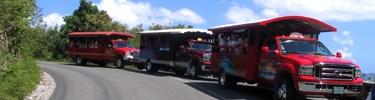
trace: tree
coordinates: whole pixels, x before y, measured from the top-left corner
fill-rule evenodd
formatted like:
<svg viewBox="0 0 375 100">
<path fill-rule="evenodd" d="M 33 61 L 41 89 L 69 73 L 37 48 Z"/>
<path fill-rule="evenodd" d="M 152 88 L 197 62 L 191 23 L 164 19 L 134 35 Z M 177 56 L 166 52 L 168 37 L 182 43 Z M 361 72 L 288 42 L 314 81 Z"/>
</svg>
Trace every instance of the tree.
<svg viewBox="0 0 375 100">
<path fill-rule="evenodd" d="M 128 32 L 136 36 L 137 37 L 133 39 L 129 39 L 129 42 L 133 43 L 138 49 L 140 46 L 140 35 L 137 33 L 144 31 L 143 26 L 144 25 L 140 24 L 136 26 L 127 31 Z"/>
<path fill-rule="evenodd" d="M 120 22 L 116 21 L 115 21 L 111 23 L 111 31 L 119 31 L 123 32 L 127 31 L 129 27 L 125 24 L 121 24 Z"/>
<path fill-rule="evenodd" d="M 163 26 L 159 24 L 154 24 L 153 22 L 152 26 L 149 27 L 149 30 L 161 30 L 165 29 L 166 26 Z"/>
<path fill-rule="evenodd" d="M 27 34 L 30 28 L 30 24 L 29 24 L 33 19 L 36 13 L 37 8 L 38 8 L 35 2 L 35 0 L 0 0 L 0 48 L 1 48 L 9 52 L 14 55 L 18 58 L 20 57 L 20 53 L 21 51 L 19 47 L 21 47 L 21 42 L 23 42 L 24 34 Z"/>
<path fill-rule="evenodd" d="M 170 26 L 163 25 L 165 26 L 158 24 L 154 24 L 153 22 L 152 26 L 149 27 L 149 30 L 156 30 L 171 29 L 182 29 L 189 28 L 193 28 L 193 25 L 191 25 L 185 26 L 185 24 L 181 24 Z"/>
<path fill-rule="evenodd" d="M 62 27 L 61 31 L 65 34 L 67 34 L 71 32 L 84 32 L 103 31 L 109 31 L 111 30 L 112 20 L 108 14 L 107 15 L 106 11 L 101 10 L 99 11 L 97 7 L 98 6 L 92 5 L 92 1 L 88 2 L 85 0 L 81 0 L 79 8 L 75 10 L 71 16 L 66 16 L 63 18 L 66 24 L 62 26 Z"/>
</svg>

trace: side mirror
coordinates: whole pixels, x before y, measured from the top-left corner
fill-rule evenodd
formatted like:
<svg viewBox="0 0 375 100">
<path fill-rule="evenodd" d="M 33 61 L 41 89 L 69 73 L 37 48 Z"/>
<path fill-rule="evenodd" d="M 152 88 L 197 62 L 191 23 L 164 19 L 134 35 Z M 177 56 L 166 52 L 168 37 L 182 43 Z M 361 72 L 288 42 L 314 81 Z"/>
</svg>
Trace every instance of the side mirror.
<svg viewBox="0 0 375 100">
<path fill-rule="evenodd" d="M 269 52 L 269 48 L 267 46 L 263 46 L 262 49 L 263 54 L 264 53 L 268 53 Z"/>
<path fill-rule="evenodd" d="M 341 52 L 337 52 L 336 55 L 337 58 L 342 58 L 342 56 Z"/>
<path fill-rule="evenodd" d="M 262 52 L 270 57 L 278 57 L 279 53 L 278 51 L 274 50 L 275 51 L 271 51 L 270 52 L 269 47 L 265 46 L 262 47 Z"/>
</svg>

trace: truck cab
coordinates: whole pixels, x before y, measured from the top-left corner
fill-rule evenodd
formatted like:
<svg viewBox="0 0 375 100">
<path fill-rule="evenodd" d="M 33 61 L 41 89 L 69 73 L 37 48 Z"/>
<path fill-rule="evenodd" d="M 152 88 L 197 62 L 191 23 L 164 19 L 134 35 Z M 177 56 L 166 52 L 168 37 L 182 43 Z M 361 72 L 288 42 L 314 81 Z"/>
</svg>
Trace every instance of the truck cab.
<svg viewBox="0 0 375 100">
<path fill-rule="evenodd" d="M 140 57 L 139 61 L 141 65 L 143 65 L 146 70 L 150 72 L 157 72 L 161 68 L 173 70 L 177 74 L 183 75 L 185 73 L 194 78 L 196 78 L 201 75 L 208 71 L 210 65 L 211 45 L 212 33 L 209 31 L 201 29 L 169 29 L 165 30 L 151 30 L 138 33 L 141 35 L 141 42 Z"/>
<path fill-rule="evenodd" d="M 213 32 L 213 36 L 215 40 L 213 44 L 212 55 L 212 66 L 210 70 L 219 74 L 218 84 L 224 88 L 233 88 L 238 82 L 257 83 L 259 87 L 264 87 L 274 91 L 274 100 L 290 100 L 303 99 L 309 96 L 323 96 L 329 98 L 354 98 L 360 93 L 363 81 L 360 75 L 361 73 L 359 66 L 349 60 L 343 59 L 340 52 L 333 54 L 318 40 L 319 36 L 322 32 L 335 32 L 336 28 L 312 18 L 301 16 L 284 16 L 280 17 L 255 21 L 236 24 L 224 25 L 208 29 Z"/>
<path fill-rule="evenodd" d="M 128 41 L 129 38 L 135 38 L 135 36 L 129 33 L 123 32 L 73 32 L 68 34 L 69 42 L 68 52 L 68 57 L 73 59 L 78 65 L 86 65 L 87 61 L 99 64 L 99 66 L 106 66 L 108 62 L 113 62 L 117 68 L 122 68 L 126 65 L 133 65 L 137 64 L 139 56 L 139 49 L 135 48 L 133 44 Z"/>
</svg>

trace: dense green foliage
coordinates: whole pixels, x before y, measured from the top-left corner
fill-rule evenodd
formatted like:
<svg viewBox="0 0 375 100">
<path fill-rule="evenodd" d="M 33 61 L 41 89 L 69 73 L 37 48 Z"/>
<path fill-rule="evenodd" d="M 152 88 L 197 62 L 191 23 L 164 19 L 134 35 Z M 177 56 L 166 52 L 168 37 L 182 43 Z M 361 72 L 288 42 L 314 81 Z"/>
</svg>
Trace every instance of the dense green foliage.
<svg viewBox="0 0 375 100">
<path fill-rule="evenodd" d="M 39 33 L 44 33 L 34 31 L 36 25 L 41 21 L 40 15 L 40 10 L 36 5 L 35 0 L 0 0 L 0 65 L 1 69 L 3 69 L 0 73 L 0 100 L 17 100 L 22 99 L 34 90 L 40 79 L 40 71 L 32 57 L 35 51 L 39 51 L 36 46 L 41 46 L 39 45 L 33 45 L 40 41 L 34 38 L 43 37 Z"/>
<path fill-rule="evenodd" d="M 0 83 L 0 100 L 18 100 L 23 99 L 30 93 L 34 90 L 40 79 L 40 71 L 35 62 L 35 61 L 30 58 L 24 58 L 20 60 L 19 60 L 15 63 L 13 63 L 7 66 L 7 68 L 4 72 L 0 72 L 0 78 L 1 82 Z"/>
<path fill-rule="evenodd" d="M 144 31 L 144 26 L 141 24 L 131 28 L 127 25 L 116 21 L 112 21 L 112 18 L 108 15 L 106 11 L 99 10 L 92 2 L 88 2 L 85 0 L 80 0 L 80 6 L 74 11 L 72 15 L 66 16 L 63 18 L 66 24 L 59 26 L 51 27 L 42 22 L 42 10 L 36 5 L 35 0 L 0 0 L 0 77 L 0 100 L 7 99 L 5 100 L 13 99 L 15 100 L 22 99 L 34 90 L 40 79 L 40 70 L 37 66 L 34 59 L 43 60 L 60 60 L 67 59 L 67 48 L 68 40 L 66 35 L 71 32 L 79 32 L 83 31 L 87 32 L 102 31 L 117 31 L 130 33 L 136 36 L 136 38 L 128 40 L 137 47 L 139 47 L 140 39 L 139 32 Z M 192 25 L 185 26 L 184 24 L 166 26 L 155 24 L 149 27 L 149 30 L 174 29 L 179 28 L 193 28 Z"/>
<path fill-rule="evenodd" d="M 100 10 L 98 10 L 97 6 L 92 5 L 92 2 L 88 2 L 85 0 L 81 0 L 79 8 L 74 11 L 73 14 L 73 15 L 63 17 L 66 24 L 62 26 L 62 32 L 66 34 L 72 32 L 85 32 L 104 31 L 109 31 L 111 30 L 112 20 L 108 14 L 107 15 L 106 11 Z M 115 25 L 118 25 L 118 23 L 115 23 Z"/>
</svg>

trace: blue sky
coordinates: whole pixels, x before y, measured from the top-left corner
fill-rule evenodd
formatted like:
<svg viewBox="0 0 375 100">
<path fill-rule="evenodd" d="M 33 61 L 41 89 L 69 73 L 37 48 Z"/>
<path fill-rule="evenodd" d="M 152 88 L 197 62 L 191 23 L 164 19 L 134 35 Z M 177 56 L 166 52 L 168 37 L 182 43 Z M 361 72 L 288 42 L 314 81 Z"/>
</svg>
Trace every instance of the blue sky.
<svg viewBox="0 0 375 100">
<path fill-rule="evenodd" d="M 141 23 L 146 27 L 154 23 L 166 25 L 173 24 L 173 25 L 181 23 L 195 26 L 195 28 L 208 28 L 220 25 L 235 23 L 287 15 L 300 15 L 315 18 L 327 23 L 337 28 L 337 32 L 324 33 L 320 35 L 320 39 L 332 52 L 341 51 L 345 59 L 349 59 L 360 65 L 363 73 L 375 73 L 375 63 L 373 58 L 375 54 L 371 49 L 375 49 L 375 38 L 374 40 L 375 32 L 370 30 L 375 28 L 375 0 L 234 0 L 149 0 L 87 0 L 92 2 L 102 10 L 106 10 L 111 17 L 116 21 L 133 26 L 137 25 Z M 37 0 L 37 5 L 43 8 L 44 20 L 47 25 L 51 26 L 64 24 L 62 17 L 66 15 L 71 15 L 74 10 L 78 8 L 79 4 L 79 0 Z"/>
</svg>

